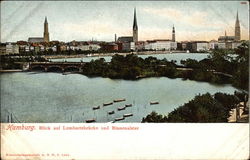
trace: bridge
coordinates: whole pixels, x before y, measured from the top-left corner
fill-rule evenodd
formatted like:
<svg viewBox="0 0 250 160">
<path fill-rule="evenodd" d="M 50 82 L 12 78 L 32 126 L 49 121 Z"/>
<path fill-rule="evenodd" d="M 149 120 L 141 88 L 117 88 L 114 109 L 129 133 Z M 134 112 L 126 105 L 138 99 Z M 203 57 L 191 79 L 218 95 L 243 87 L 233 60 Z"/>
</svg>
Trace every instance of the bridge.
<svg viewBox="0 0 250 160">
<path fill-rule="evenodd" d="M 38 71 L 53 72 L 81 72 L 83 67 L 86 63 L 82 62 L 30 62 L 27 64 L 23 64 L 23 68 L 26 68 L 26 70 L 33 71 Z"/>
</svg>

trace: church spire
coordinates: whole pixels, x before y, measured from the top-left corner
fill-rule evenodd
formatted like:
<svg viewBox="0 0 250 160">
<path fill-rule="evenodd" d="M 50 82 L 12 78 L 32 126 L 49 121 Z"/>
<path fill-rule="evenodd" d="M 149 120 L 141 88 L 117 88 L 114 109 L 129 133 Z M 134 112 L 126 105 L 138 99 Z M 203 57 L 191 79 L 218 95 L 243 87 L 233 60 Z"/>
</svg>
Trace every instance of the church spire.
<svg viewBox="0 0 250 160">
<path fill-rule="evenodd" d="M 239 18 L 238 15 L 238 10 L 236 16 L 235 29 L 235 40 L 238 41 L 241 39 L 240 28 Z"/>
<path fill-rule="evenodd" d="M 45 17 L 44 28 L 44 36 L 43 39 L 44 37 L 44 42 L 49 42 L 49 34 L 48 27 L 47 16 Z"/>
<path fill-rule="evenodd" d="M 138 42 L 138 29 L 136 15 L 136 8 L 134 8 L 134 15 L 133 28 L 133 40 L 135 43 Z"/>
<path fill-rule="evenodd" d="M 136 30 L 138 29 L 136 15 L 136 8 L 134 8 L 134 16 L 133 29 Z"/>
</svg>

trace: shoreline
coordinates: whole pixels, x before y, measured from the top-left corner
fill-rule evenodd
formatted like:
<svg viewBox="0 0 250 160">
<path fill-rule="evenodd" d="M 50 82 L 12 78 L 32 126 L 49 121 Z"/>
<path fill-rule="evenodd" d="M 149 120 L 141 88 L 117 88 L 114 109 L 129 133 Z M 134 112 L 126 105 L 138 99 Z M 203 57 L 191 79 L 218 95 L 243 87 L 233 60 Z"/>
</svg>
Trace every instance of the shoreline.
<svg viewBox="0 0 250 160">
<path fill-rule="evenodd" d="M 46 59 L 56 59 L 73 58 L 78 58 L 95 57 L 101 57 L 112 56 L 116 54 L 121 55 L 127 55 L 131 54 L 140 55 L 146 55 L 163 54 L 170 54 L 183 53 L 187 53 L 184 51 L 170 51 L 172 52 L 166 51 L 145 51 L 143 52 L 134 52 L 124 53 L 126 52 L 121 53 L 115 52 L 117 53 L 94 53 L 86 55 L 85 54 L 71 55 L 45 55 L 41 57 L 44 57 Z M 197 53 L 192 53 L 195 54 Z"/>
<path fill-rule="evenodd" d="M 9 69 L 5 70 L 0 70 L 0 73 L 6 73 L 19 72 L 23 72 L 23 70 L 19 69 Z"/>
</svg>

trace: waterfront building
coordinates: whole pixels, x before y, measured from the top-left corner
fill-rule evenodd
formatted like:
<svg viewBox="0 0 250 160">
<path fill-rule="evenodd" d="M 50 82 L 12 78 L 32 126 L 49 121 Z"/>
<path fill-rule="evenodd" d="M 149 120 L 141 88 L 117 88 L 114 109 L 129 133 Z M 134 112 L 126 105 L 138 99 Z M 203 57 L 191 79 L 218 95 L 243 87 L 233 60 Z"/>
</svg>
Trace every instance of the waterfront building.
<svg viewBox="0 0 250 160">
<path fill-rule="evenodd" d="M 6 54 L 19 54 L 19 46 L 15 43 L 6 43 Z"/>
<path fill-rule="evenodd" d="M 117 51 L 118 49 L 118 45 L 115 43 L 105 43 L 101 44 L 101 50 L 106 51 Z"/>
<path fill-rule="evenodd" d="M 212 40 L 208 43 L 209 47 L 208 46 L 209 50 L 217 49 L 218 47 L 218 41 L 214 40 Z"/>
<path fill-rule="evenodd" d="M 5 55 L 6 53 L 6 43 L 0 43 L 0 55 Z"/>
<path fill-rule="evenodd" d="M 166 39 L 160 39 L 156 40 L 150 40 L 146 41 L 145 46 L 144 45 L 145 50 L 176 50 L 177 46 L 177 42 L 173 42 L 172 40 Z"/>
<path fill-rule="evenodd" d="M 122 44 L 122 50 L 125 51 L 134 51 L 135 49 L 135 42 L 125 42 L 123 43 Z"/>
<path fill-rule="evenodd" d="M 133 29 L 133 42 L 137 43 L 138 41 L 138 29 L 136 15 L 136 7 L 134 10 L 134 16 Z"/>
<path fill-rule="evenodd" d="M 197 51 L 198 52 L 203 51 L 207 51 L 208 49 L 208 45 L 209 47 L 208 42 L 204 41 L 195 41 L 193 42 L 192 43 L 192 51 Z"/>
<path fill-rule="evenodd" d="M 224 42 L 218 42 L 218 49 L 226 49 L 226 43 Z"/>
</svg>

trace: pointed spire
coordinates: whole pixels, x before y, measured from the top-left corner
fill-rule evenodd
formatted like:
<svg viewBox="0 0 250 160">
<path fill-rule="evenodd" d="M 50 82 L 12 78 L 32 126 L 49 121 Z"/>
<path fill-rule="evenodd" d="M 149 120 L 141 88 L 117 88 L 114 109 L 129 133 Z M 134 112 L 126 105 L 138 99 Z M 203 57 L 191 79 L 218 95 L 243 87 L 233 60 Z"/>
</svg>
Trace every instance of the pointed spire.
<svg viewBox="0 0 250 160">
<path fill-rule="evenodd" d="M 237 12 L 236 21 L 239 21 L 238 14 L 238 9 Z"/>
<path fill-rule="evenodd" d="M 134 16 L 133 29 L 136 30 L 137 30 L 138 26 L 137 25 L 136 12 L 136 8 L 134 8 Z"/>
<path fill-rule="evenodd" d="M 226 31 L 225 29 L 225 36 L 227 36 Z"/>
<path fill-rule="evenodd" d="M 47 16 L 45 16 L 45 22 L 43 23 L 48 23 L 47 20 Z"/>
</svg>

